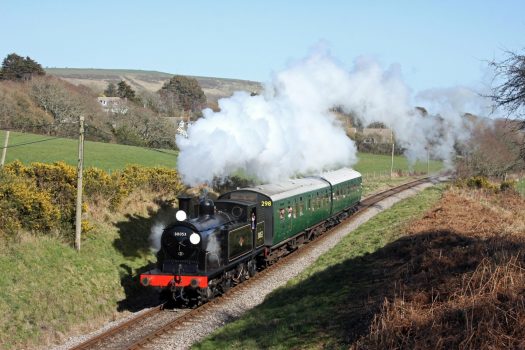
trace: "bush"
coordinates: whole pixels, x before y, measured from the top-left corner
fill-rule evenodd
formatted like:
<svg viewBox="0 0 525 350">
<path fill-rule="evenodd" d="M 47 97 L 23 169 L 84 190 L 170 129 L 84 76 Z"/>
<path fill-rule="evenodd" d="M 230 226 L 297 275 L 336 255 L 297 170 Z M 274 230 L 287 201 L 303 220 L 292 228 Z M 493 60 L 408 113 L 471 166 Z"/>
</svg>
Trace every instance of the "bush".
<svg viewBox="0 0 525 350">
<path fill-rule="evenodd" d="M 475 176 L 468 179 L 467 179 L 466 183 L 467 187 L 472 188 L 481 189 L 485 189 L 495 191 L 499 188 L 498 187 L 489 181 L 486 177 L 482 176 Z"/>
<path fill-rule="evenodd" d="M 76 168 L 63 162 L 56 162 L 52 164 L 40 163 L 32 163 L 31 166 L 26 168 L 26 172 L 28 177 L 33 180 L 38 188 L 51 194 L 53 204 L 59 208 L 65 222 L 74 223 L 75 214 L 77 183 L 77 172 Z"/>
<path fill-rule="evenodd" d="M 158 192 L 160 194 L 177 193 L 184 189 L 176 170 L 159 167 L 148 168 L 135 165 L 128 165 L 120 175 L 121 185 L 125 187 L 128 193 L 139 188 L 146 188 L 154 192 Z"/>
<path fill-rule="evenodd" d="M 109 209 L 116 209 L 120 204 L 126 193 L 122 186 L 119 185 L 119 174 L 117 173 L 113 176 L 110 175 L 105 171 L 98 168 L 87 168 L 84 173 L 84 193 L 86 198 L 91 201 L 98 204 L 104 204 L 98 202 L 105 201 L 109 204 Z"/>
<path fill-rule="evenodd" d="M 18 160 L 7 165 L 0 172 L 0 209 L 2 213 L 0 220 L 0 231 L 7 235 L 11 235 L 21 228 L 34 232 L 40 232 L 45 233 L 57 228 L 65 228 L 64 233 L 70 232 L 73 227 L 75 219 L 77 171 L 75 167 L 59 162 L 53 164 L 33 163 L 29 166 L 25 166 Z M 117 171 L 110 175 L 99 168 L 89 168 L 84 171 L 84 202 L 91 203 L 99 207 L 106 207 L 111 210 L 117 210 L 125 198 L 137 190 L 145 190 L 153 192 L 160 197 L 169 194 L 176 195 L 184 189 L 176 170 L 158 167 L 152 168 L 130 165 L 122 171 Z M 88 222 L 84 220 L 83 225 L 84 230 L 88 228 Z M 83 210 L 87 210 L 85 204 Z"/>
<path fill-rule="evenodd" d="M 516 181 L 512 180 L 505 180 L 507 181 L 502 181 L 500 185 L 500 191 L 510 191 L 515 190 L 517 185 Z"/>
<path fill-rule="evenodd" d="M 60 227 L 61 219 L 61 213 L 59 208 L 53 204 L 51 194 L 46 191 L 40 191 L 33 182 L 23 179 L 14 179 L 4 176 L 0 182 L 0 207 L 2 211 L 2 217 L 0 220 L 0 230 L 6 235 L 13 235 L 18 230 L 22 228 L 34 233 L 48 232 L 52 230 Z"/>
</svg>

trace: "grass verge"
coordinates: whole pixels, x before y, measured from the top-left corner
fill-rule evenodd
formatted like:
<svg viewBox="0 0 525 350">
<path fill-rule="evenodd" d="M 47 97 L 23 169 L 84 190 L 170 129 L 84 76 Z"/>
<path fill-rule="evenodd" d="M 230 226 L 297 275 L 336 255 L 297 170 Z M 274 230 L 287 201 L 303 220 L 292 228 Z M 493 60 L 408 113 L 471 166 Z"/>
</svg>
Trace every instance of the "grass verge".
<svg viewBox="0 0 525 350">
<path fill-rule="evenodd" d="M 291 281 L 287 285 L 272 292 L 262 304 L 245 314 L 242 318 L 220 329 L 200 343 L 194 345 L 194 349 L 225 349 L 234 348 L 251 349 L 268 348 L 273 349 L 306 348 L 334 348 L 347 347 L 369 323 L 362 320 L 367 317 L 366 305 L 368 292 L 381 285 L 384 268 L 389 268 L 380 261 L 369 258 L 370 254 L 402 235 L 409 222 L 419 217 L 441 197 L 443 187 L 432 187 L 413 197 L 396 204 L 390 209 L 381 213 L 344 238 L 336 247 L 320 257 L 316 262 Z"/>
<path fill-rule="evenodd" d="M 124 311 L 134 311 L 153 304 L 158 300 L 157 291 L 139 287 L 137 274 L 152 267 L 155 257 L 150 251 L 149 234 L 156 223 L 174 215 L 168 208 L 162 208 L 158 205 L 134 207 L 135 214 L 114 214 L 110 224 L 97 224 L 93 230 L 83 236 L 81 252 L 76 252 L 70 245 L 57 237 L 22 235 L 19 240 L 0 249 L 0 342 L 0 349 L 29 348 L 63 342 L 67 336 L 73 333 L 83 333 L 97 328 L 100 324 L 119 317 Z M 147 198 L 136 198 L 134 203 L 153 203 Z"/>
</svg>

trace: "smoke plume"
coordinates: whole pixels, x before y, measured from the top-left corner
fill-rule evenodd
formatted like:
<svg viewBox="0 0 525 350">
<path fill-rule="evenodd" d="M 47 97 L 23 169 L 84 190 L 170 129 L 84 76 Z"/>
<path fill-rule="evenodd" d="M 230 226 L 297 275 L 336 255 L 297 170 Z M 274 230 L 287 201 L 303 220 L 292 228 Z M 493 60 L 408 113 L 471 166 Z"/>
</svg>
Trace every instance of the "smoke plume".
<svg viewBox="0 0 525 350">
<path fill-rule="evenodd" d="M 163 231 L 166 226 L 166 223 L 162 222 L 156 222 L 152 225 L 149 240 L 151 249 L 155 252 L 159 251 L 161 247 L 161 239 Z"/>
<path fill-rule="evenodd" d="M 267 181 L 293 177 L 294 175 L 315 173 L 343 166 L 351 166 L 357 162 L 355 143 L 347 137 L 340 123 L 330 111 L 336 106 L 358 117 L 365 126 L 372 122 L 382 122 L 394 131 L 397 142 L 407 149 L 406 154 L 409 160 L 426 159 L 429 146 L 433 155 L 450 160 L 455 140 L 460 139 L 466 134 L 461 115 L 465 111 L 460 98 L 445 100 L 447 94 L 426 92 L 418 96 L 423 100 L 432 100 L 432 114 L 439 114 L 439 118 L 419 115 L 411 104 L 411 92 L 402 79 L 400 65 L 392 65 L 385 70 L 374 60 L 362 57 L 355 60 L 352 70 L 346 70 L 325 50 L 321 49 L 314 52 L 306 58 L 291 65 L 285 70 L 274 75 L 271 81 L 266 84 L 261 95 L 252 96 L 245 92 L 237 92 L 229 98 L 219 100 L 220 112 L 204 109 L 203 116 L 188 129 L 188 138 L 177 138 L 179 150 L 178 167 L 185 183 L 192 185 L 211 182 L 214 177 L 222 178 L 238 170 L 242 170 L 248 175 Z"/>
</svg>

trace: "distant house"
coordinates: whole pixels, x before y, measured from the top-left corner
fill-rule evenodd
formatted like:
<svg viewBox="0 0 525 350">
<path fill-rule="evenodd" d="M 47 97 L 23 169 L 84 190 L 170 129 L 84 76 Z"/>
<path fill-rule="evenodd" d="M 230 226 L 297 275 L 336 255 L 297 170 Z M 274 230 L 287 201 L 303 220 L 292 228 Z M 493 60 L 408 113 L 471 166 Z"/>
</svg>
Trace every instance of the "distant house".
<svg viewBox="0 0 525 350">
<path fill-rule="evenodd" d="M 102 107 L 105 112 L 110 112 L 120 114 L 126 114 L 128 110 L 126 103 L 126 100 L 119 97 L 108 97 L 102 96 L 104 97 L 98 97 L 98 101 Z"/>
<path fill-rule="evenodd" d="M 393 137 L 391 129 L 369 128 L 364 128 L 362 133 L 364 140 L 365 143 L 381 144 L 386 143 L 391 143 L 392 137 Z"/>
</svg>

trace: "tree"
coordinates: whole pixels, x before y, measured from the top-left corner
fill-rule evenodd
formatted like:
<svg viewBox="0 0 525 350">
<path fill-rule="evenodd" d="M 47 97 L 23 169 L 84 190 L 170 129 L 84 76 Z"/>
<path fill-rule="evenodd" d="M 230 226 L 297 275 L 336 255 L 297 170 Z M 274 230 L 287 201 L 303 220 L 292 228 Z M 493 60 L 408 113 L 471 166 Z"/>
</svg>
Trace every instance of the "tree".
<svg viewBox="0 0 525 350">
<path fill-rule="evenodd" d="M 15 53 L 11 53 L 3 60 L 2 67 L 0 71 L 0 80 L 29 80 L 35 75 L 45 75 L 45 72 L 40 64 L 33 60 L 29 57 L 24 58 L 20 56 Z"/>
<path fill-rule="evenodd" d="M 194 112 L 203 108 L 206 103 L 206 97 L 197 80 L 193 78 L 183 77 L 185 76 L 175 75 L 167 82 L 163 86 L 159 91 L 162 96 L 178 102 L 183 110 Z"/>
<path fill-rule="evenodd" d="M 131 88 L 132 87 L 128 84 L 123 80 L 122 80 L 118 83 L 117 88 L 117 96 L 123 98 L 130 99 L 128 100 L 134 101 L 135 99 L 135 91 Z"/>
<path fill-rule="evenodd" d="M 520 121 L 518 125 L 518 131 L 525 131 L 525 55 L 507 51 L 507 57 L 501 61 L 493 61 L 489 63 L 495 71 L 495 80 L 500 81 L 499 85 L 495 86 L 490 96 L 494 103 L 495 108 L 499 108 L 505 110 L 509 119 L 514 118 Z M 522 143 L 521 149 L 523 158 L 525 158 L 525 143 Z"/>
<path fill-rule="evenodd" d="M 110 121 L 113 126 L 115 135 L 118 142 L 131 145 L 152 147 L 157 148 L 175 148 L 175 138 L 176 130 L 174 125 L 165 118 L 159 117 L 151 110 L 135 105 L 131 105 L 124 119 L 118 115 L 112 115 Z"/>
<path fill-rule="evenodd" d="M 477 175 L 503 177 L 508 173 L 525 169 L 525 163 L 523 159 L 520 159 L 520 151 L 518 144 L 523 141 L 522 136 L 514 132 L 511 124 L 504 120 L 499 119 L 490 123 L 481 122 L 474 126 L 471 138 L 462 149 L 462 161 L 458 162 L 459 168 L 459 172 L 466 176 Z"/>
<path fill-rule="evenodd" d="M 5 81 L 0 86 L 0 129 L 10 129 L 20 131 L 38 133 L 46 132 L 47 126 L 53 122 L 53 118 L 42 110 L 27 93 L 28 89 L 27 84 L 19 84 L 15 82 Z"/>
<path fill-rule="evenodd" d="M 44 112 L 53 119 L 53 129 L 47 131 L 51 134 L 62 136 L 74 136 L 78 135 L 78 121 L 80 116 L 85 116 L 86 124 L 90 129 L 90 133 L 85 136 L 92 140 L 103 140 L 110 139 L 111 133 L 108 127 L 105 126 L 107 117 L 100 107 L 96 99 L 96 95 L 88 88 L 84 86 L 76 86 L 65 81 L 51 76 L 45 76 L 36 78 L 26 84 L 29 95 Z M 101 132 L 94 132 L 95 128 Z"/>
<path fill-rule="evenodd" d="M 115 84 L 111 82 L 112 83 L 109 83 L 107 87 L 104 91 L 104 95 L 107 97 L 116 97 L 118 94 L 117 88 Z"/>
</svg>

